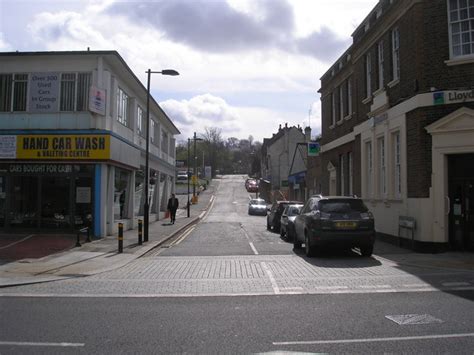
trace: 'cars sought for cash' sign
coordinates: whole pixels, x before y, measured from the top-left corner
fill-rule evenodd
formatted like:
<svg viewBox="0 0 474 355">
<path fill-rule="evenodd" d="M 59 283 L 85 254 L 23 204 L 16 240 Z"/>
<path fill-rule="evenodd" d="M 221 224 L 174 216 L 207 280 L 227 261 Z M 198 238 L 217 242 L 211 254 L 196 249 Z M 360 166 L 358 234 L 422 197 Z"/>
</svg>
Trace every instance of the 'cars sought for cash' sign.
<svg viewBox="0 0 474 355">
<path fill-rule="evenodd" d="M 106 135 L 17 135 L 16 159 L 52 159 L 85 160 L 92 159 L 99 160 L 110 159 L 110 136 Z"/>
</svg>

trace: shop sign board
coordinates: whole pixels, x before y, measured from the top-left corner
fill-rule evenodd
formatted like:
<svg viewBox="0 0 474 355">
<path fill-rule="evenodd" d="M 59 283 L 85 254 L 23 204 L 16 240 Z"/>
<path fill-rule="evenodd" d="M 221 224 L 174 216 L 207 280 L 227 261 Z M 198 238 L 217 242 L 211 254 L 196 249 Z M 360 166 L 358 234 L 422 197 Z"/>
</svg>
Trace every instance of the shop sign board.
<svg viewBox="0 0 474 355">
<path fill-rule="evenodd" d="M 16 159 L 47 160 L 105 160 L 110 159 L 110 135 L 18 135 L 16 142 Z"/>
<path fill-rule="evenodd" d="M 320 144 L 315 142 L 309 142 L 308 145 L 308 156 L 319 156 L 320 150 Z"/>
<path fill-rule="evenodd" d="M 29 112 L 42 113 L 58 112 L 59 108 L 59 92 L 60 76 L 58 73 L 48 72 L 43 73 L 32 73 L 30 77 L 29 86 Z"/>
<path fill-rule="evenodd" d="M 8 172 L 15 174 L 70 174 L 73 170 L 72 165 L 54 164 L 11 164 L 8 168 Z"/>
<path fill-rule="evenodd" d="M 89 93 L 89 110 L 98 114 L 105 116 L 106 112 L 106 91 L 93 86 L 91 86 Z"/>
<path fill-rule="evenodd" d="M 15 159 L 16 157 L 16 143 L 17 137 L 14 135 L 2 135 L 4 136 L 0 136 L 0 159 Z"/>
</svg>

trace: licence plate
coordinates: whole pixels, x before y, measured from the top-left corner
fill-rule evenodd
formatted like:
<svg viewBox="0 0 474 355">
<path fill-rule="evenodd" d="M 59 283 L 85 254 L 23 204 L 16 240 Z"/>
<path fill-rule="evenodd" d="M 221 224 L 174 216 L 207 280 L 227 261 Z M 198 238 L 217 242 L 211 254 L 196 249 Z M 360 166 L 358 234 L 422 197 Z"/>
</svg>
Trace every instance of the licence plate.
<svg viewBox="0 0 474 355">
<path fill-rule="evenodd" d="M 335 222 L 335 226 L 336 228 L 347 229 L 352 229 L 357 227 L 357 223 L 355 222 L 341 221 L 339 222 Z"/>
</svg>

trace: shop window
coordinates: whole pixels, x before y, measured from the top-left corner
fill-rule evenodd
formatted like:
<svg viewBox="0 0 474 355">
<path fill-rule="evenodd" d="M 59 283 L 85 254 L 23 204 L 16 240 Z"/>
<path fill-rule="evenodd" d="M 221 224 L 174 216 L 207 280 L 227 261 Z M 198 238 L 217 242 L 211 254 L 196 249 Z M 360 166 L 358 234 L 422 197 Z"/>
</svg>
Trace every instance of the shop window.
<svg viewBox="0 0 474 355">
<path fill-rule="evenodd" d="M 394 167 L 393 165 L 394 173 L 393 188 L 394 194 L 396 198 L 401 198 L 401 153 L 400 136 L 400 132 L 394 133 L 392 138 L 393 146 L 393 157 Z"/>
<path fill-rule="evenodd" d="M 348 192 L 351 197 L 353 194 L 353 156 L 352 152 L 349 152 L 347 156 L 348 164 L 348 172 L 349 184 L 349 188 Z"/>
<path fill-rule="evenodd" d="M 0 112 L 22 111 L 26 111 L 27 96 L 28 82 L 28 74 L 0 74 Z"/>
<path fill-rule="evenodd" d="M 340 195 L 343 196 L 345 195 L 345 165 L 344 156 L 342 153 L 339 158 L 340 166 Z"/>
<path fill-rule="evenodd" d="M 386 195 L 386 169 L 385 146 L 385 141 L 383 137 L 378 139 L 378 169 L 379 173 L 378 174 L 379 181 L 378 182 L 379 191 L 378 192 L 380 197 L 385 197 Z"/>
<path fill-rule="evenodd" d="M 366 172 L 367 176 L 366 181 L 366 187 L 367 197 L 372 197 L 373 193 L 373 186 L 372 181 L 373 169 L 372 148 L 372 142 L 368 142 L 365 144 L 366 160 Z"/>
</svg>

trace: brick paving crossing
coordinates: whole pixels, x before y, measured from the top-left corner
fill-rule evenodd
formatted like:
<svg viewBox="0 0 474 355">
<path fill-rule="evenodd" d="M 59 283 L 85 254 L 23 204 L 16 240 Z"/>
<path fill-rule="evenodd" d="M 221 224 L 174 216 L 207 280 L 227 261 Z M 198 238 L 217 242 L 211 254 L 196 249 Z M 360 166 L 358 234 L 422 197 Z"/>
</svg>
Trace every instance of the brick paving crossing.
<svg viewBox="0 0 474 355">
<path fill-rule="evenodd" d="M 14 287 L 2 290 L 0 294 L 7 295 L 26 293 L 36 295 L 78 296 L 157 297 L 221 296 L 240 295 L 265 295 L 339 293 L 396 292 L 474 289 L 474 277 L 472 272 L 430 268 L 417 266 L 402 266 L 385 258 L 377 257 L 370 259 L 357 257 L 351 258 L 319 258 L 309 259 L 296 255 L 254 255 L 247 256 L 191 257 L 166 257 L 158 256 L 141 258 L 119 269 L 89 277 L 21 287 Z"/>
</svg>

